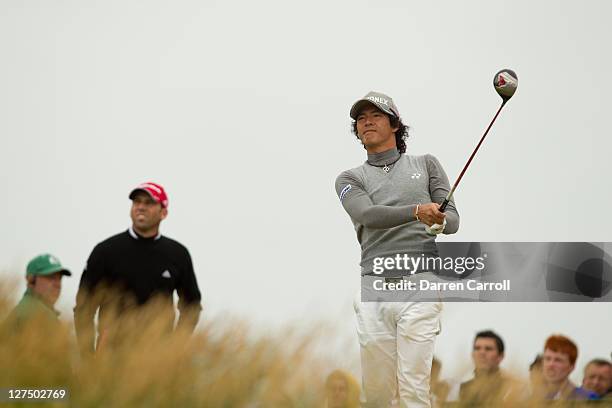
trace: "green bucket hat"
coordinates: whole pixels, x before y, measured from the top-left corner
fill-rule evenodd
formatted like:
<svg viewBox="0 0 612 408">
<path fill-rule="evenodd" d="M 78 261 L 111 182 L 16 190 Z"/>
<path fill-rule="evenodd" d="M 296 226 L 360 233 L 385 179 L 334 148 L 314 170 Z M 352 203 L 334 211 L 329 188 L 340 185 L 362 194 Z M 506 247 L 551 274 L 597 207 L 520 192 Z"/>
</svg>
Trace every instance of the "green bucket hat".
<svg viewBox="0 0 612 408">
<path fill-rule="evenodd" d="M 26 275 L 40 276 L 44 276 L 59 272 L 66 276 L 72 276 L 71 272 L 63 267 L 60 262 L 58 258 L 50 254 L 46 253 L 47 254 L 42 254 L 32 259 L 28 264 L 26 270 Z"/>
</svg>

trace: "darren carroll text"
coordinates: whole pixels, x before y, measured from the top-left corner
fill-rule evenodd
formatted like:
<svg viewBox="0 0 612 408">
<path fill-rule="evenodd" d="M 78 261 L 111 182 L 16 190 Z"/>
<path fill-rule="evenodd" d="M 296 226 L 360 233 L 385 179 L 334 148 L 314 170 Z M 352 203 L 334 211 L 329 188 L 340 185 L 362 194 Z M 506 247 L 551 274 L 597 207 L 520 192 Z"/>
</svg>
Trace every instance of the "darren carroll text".
<svg viewBox="0 0 612 408">
<path fill-rule="evenodd" d="M 417 282 L 409 280 L 402 280 L 395 282 L 388 282 L 383 279 L 378 279 L 373 281 L 373 288 L 378 291 L 394 290 L 409 291 L 425 291 L 429 290 L 452 291 L 510 291 L 510 279 L 499 282 L 481 282 L 474 280 L 446 282 L 434 282 L 422 279 Z"/>
</svg>

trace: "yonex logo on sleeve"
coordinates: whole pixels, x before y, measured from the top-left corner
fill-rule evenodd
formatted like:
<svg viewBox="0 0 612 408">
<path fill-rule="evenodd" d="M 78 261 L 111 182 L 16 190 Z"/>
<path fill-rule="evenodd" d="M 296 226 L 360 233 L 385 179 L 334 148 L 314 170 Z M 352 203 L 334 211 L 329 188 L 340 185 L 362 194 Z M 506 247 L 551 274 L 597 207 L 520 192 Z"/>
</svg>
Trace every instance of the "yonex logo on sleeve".
<svg viewBox="0 0 612 408">
<path fill-rule="evenodd" d="M 349 183 L 348 185 L 344 187 L 341 191 L 340 196 L 340 201 L 342 201 L 346 194 L 351 190 L 352 187 Z"/>
</svg>

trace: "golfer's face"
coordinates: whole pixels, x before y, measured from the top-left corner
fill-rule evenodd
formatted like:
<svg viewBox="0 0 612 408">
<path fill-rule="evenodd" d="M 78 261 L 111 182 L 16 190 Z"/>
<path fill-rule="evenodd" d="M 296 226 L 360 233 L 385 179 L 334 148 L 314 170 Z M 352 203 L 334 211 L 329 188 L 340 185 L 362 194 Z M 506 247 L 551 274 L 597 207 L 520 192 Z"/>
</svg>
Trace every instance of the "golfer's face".
<svg viewBox="0 0 612 408">
<path fill-rule="evenodd" d="M 368 106 L 361 111 L 357 117 L 356 121 L 357 125 L 357 133 L 363 144 L 368 148 L 370 148 L 395 142 L 395 132 L 399 128 L 392 128 L 388 116 L 374 106 Z"/>
<path fill-rule="evenodd" d="M 165 217 L 166 215 L 166 209 L 165 209 L 145 192 L 137 192 L 132 201 L 131 213 L 130 213 L 134 226 L 141 231 L 147 231 L 158 226 Z"/>
</svg>

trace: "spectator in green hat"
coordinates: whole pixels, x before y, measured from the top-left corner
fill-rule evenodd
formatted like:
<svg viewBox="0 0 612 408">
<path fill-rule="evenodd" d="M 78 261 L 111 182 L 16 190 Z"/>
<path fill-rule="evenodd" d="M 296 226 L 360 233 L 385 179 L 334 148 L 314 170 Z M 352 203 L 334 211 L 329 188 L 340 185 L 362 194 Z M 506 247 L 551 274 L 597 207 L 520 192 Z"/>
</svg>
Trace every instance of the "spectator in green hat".
<svg viewBox="0 0 612 408">
<path fill-rule="evenodd" d="M 26 270 L 26 274 L 27 288 L 21 300 L 13 310 L 9 316 L 9 320 L 19 324 L 23 323 L 25 319 L 30 319 L 34 317 L 43 318 L 52 321 L 57 321 L 59 313 L 55 310 L 54 306 L 60 296 L 61 288 L 61 281 L 63 276 L 71 276 L 71 272 L 62 266 L 59 260 L 54 256 L 48 253 L 37 256 L 28 263 Z"/>
<path fill-rule="evenodd" d="M 36 257 L 29 262 L 26 269 L 27 288 L 22 298 L 6 319 L 0 326 L 0 335 L 2 370 L 8 374 L 8 384 L 17 388 L 49 388 L 68 387 L 72 384 L 71 349 L 71 337 L 67 324 L 61 322 L 54 307 L 60 295 L 62 276 L 71 276 L 71 272 L 64 268 L 56 257 L 50 254 L 43 254 Z M 6 383 L 7 377 L 0 376 Z"/>
</svg>

